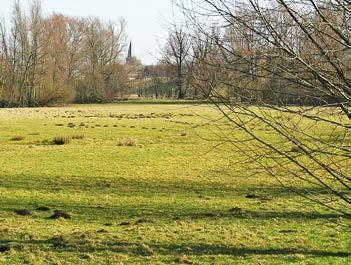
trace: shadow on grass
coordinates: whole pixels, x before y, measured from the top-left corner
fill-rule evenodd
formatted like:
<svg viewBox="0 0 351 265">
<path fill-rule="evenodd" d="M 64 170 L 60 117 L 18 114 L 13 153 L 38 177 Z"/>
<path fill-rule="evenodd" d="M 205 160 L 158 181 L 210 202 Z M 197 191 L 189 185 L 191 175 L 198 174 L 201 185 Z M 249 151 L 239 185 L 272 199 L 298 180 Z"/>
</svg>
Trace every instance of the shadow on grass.
<svg viewBox="0 0 351 265">
<path fill-rule="evenodd" d="M 122 178 L 112 181 L 109 179 L 97 179 L 93 177 L 65 178 L 61 176 L 56 176 L 44 177 L 39 179 L 23 176 L 4 175 L 6 176 L 0 176 L 0 187 L 13 190 L 21 189 L 25 189 L 26 191 L 56 193 L 59 191 L 69 193 L 85 193 L 93 190 L 95 195 L 104 194 L 111 194 L 128 196 L 144 194 L 148 196 L 163 195 L 182 195 L 198 197 L 202 195 L 215 198 L 220 197 L 236 197 L 241 196 L 244 200 L 246 195 L 251 194 L 259 194 L 263 198 L 269 200 L 277 198 L 282 198 L 297 197 L 296 192 L 305 195 L 329 195 L 326 189 L 318 187 L 294 187 L 294 192 L 279 185 L 258 185 L 245 183 L 241 180 L 237 182 L 213 181 L 195 181 L 190 179 L 186 181 L 179 180 L 152 180 L 128 179 Z"/>
<path fill-rule="evenodd" d="M 218 210 L 212 209 L 202 209 L 190 207 L 178 208 L 174 208 L 178 205 L 158 204 L 156 209 L 155 205 L 146 206 L 136 205 L 123 206 L 123 205 L 105 207 L 101 206 L 94 206 L 70 204 L 60 204 L 56 203 L 56 205 L 44 204 L 52 209 L 63 210 L 71 214 L 73 219 L 94 222 L 100 222 L 104 220 L 107 222 L 118 219 L 119 220 L 125 219 L 130 220 L 140 218 L 157 222 L 157 220 L 162 221 L 175 221 L 182 220 L 186 221 L 195 220 L 218 220 L 222 219 L 233 220 L 263 220 L 278 219 L 307 221 L 320 220 L 336 220 L 347 219 L 351 217 L 342 214 L 334 213 L 303 212 L 299 211 L 283 211 L 261 210 L 257 211 L 253 210 L 247 210 L 238 208 Z M 7 201 L 5 206 L 0 205 L 0 210 L 13 215 L 17 208 L 33 210 L 40 204 L 22 204 L 18 206 L 17 202 L 13 202 Z M 45 218 L 37 214 L 34 218 Z"/>
<path fill-rule="evenodd" d="M 285 219 L 295 219 L 306 220 L 329 219 L 336 219 L 345 217 L 344 215 L 331 213 L 329 214 L 322 214 L 315 212 L 300 212 L 296 211 L 286 212 L 264 211 L 246 211 L 244 212 L 235 213 L 229 212 L 218 212 L 200 213 L 187 216 L 185 217 L 189 218 L 194 219 L 212 218 L 222 218 L 245 219 L 258 219 L 262 220 L 267 219 L 274 219 L 278 218 Z M 183 217 L 180 214 L 179 217 Z"/>
<path fill-rule="evenodd" d="M 281 255 L 292 255 L 299 254 L 314 257 L 334 257 L 347 258 L 351 256 L 351 253 L 345 252 L 336 252 L 324 250 L 288 248 L 255 248 L 204 244 L 200 243 L 196 244 L 160 244 L 156 243 L 147 245 L 146 252 L 145 249 L 145 244 L 141 243 L 121 242 L 103 242 L 98 245 L 89 245 L 83 242 L 75 242 L 67 241 L 63 244 L 59 246 L 55 246 L 51 240 L 27 240 L 23 241 L 19 240 L 0 240 L 0 245 L 7 245 L 19 249 L 28 246 L 36 246 L 43 249 L 58 252 L 94 253 L 106 251 L 110 251 L 114 253 L 120 253 L 141 256 L 145 256 L 153 254 L 162 255 L 179 255 L 184 254 L 196 256 L 207 255 L 216 255 L 239 256 L 237 257 L 252 255 L 270 255 L 274 256 Z"/>
<path fill-rule="evenodd" d="M 57 185 L 52 182 L 57 179 L 45 179 L 36 183 L 34 179 L 19 180 L 6 182 L 8 177 L 0 178 L 0 187 L 14 190 L 21 189 L 32 192 L 36 196 L 34 200 L 30 197 L 26 200 L 18 196 L 13 197 L 12 193 L 2 197 L 2 203 L 0 209 L 12 214 L 17 209 L 25 209 L 34 210 L 37 206 L 46 205 L 53 209 L 63 210 L 73 214 L 73 218 L 85 220 L 104 219 L 107 223 L 114 219 L 146 218 L 154 220 L 186 220 L 207 219 L 207 220 L 224 218 L 229 219 L 248 220 L 252 219 L 263 220 L 277 219 L 306 220 L 339 219 L 347 216 L 336 213 L 322 213 L 305 211 L 301 208 L 296 208 L 297 211 L 284 211 L 281 206 L 276 206 L 270 202 L 278 198 L 283 198 L 297 195 L 279 186 L 269 186 L 247 185 L 235 186 L 218 182 L 201 183 L 189 180 L 185 183 L 178 180 L 170 181 L 159 181 L 127 179 L 120 179 L 115 182 L 100 180 L 90 182 L 79 179 L 72 181 L 64 181 Z M 98 202 L 99 206 L 94 206 L 85 202 L 79 203 L 68 200 L 47 201 L 45 197 L 41 201 L 37 195 L 44 192 L 55 194 L 59 192 L 67 194 L 68 198 L 72 194 L 89 196 L 98 198 L 107 194 L 123 197 L 129 202 L 125 205 L 120 204 L 104 206 L 104 201 Z M 219 209 L 210 209 L 217 199 L 223 197 L 234 201 L 230 212 L 231 207 Z M 316 194 L 323 194 L 324 190 L 311 186 L 308 190 L 302 189 L 300 190 Z M 182 199 L 176 204 L 163 199 L 169 197 L 178 197 Z M 247 205 L 247 209 L 234 208 L 239 201 L 241 205 Z M 133 201 L 134 196 L 142 197 L 146 200 Z M 247 198 L 248 194 L 255 195 L 253 199 Z M 254 208 L 248 205 L 252 203 L 259 205 Z"/>
</svg>

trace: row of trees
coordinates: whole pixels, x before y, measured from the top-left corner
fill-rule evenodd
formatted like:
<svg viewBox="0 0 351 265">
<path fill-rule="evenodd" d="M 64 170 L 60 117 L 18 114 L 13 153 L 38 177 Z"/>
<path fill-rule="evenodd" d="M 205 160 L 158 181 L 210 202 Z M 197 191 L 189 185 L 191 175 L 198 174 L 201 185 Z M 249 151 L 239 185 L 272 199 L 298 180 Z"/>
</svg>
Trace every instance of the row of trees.
<svg viewBox="0 0 351 265">
<path fill-rule="evenodd" d="M 236 1 L 224 0 L 178 0 L 178 5 L 184 13 L 186 26 L 174 25 L 169 34 L 168 42 L 164 52 L 164 62 L 173 68 L 177 82 L 179 99 L 184 96 L 189 88 L 212 100 L 217 105 L 218 109 L 231 124 L 234 131 L 240 129 L 242 133 L 238 134 L 223 130 L 221 141 L 230 143 L 236 152 L 240 152 L 250 167 L 254 166 L 278 180 L 281 184 L 306 198 L 351 217 L 351 146 L 350 131 L 351 109 L 351 6 L 348 0 L 240 0 Z"/>
<path fill-rule="evenodd" d="M 178 5 L 182 7 L 187 20 L 184 25 L 172 25 L 164 50 L 161 62 L 172 67 L 173 71 L 171 75 L 175 82 L 178 98 L 210 96 L 212 90 L 221 91 L 221 95 L 249 103 L 265 102 L 275 104 L 283 104 L 318 105 L 326 103 L 336 103 L 345 99 L 343 88 L 336 94 L 327 87 L 319 89 L 320 83 L 332 76 L 338 78 L 332 82 L 341 83 L 350 82 L 349 71 L 344 71 L 350 64 L 350 49 L 344 42 L 348 40 L 350 23 L 349 4 L 345 1 L 296 1 L 293 11 L 289 5 L 294 2 L 285 1 L 242 1 L 217 3 L 217 1 L 178 1 Z M 202 4 L 211 7 L 207 12 L 203 9 Z M 236 87 L 235 92 L 232 88 L 234 82 Z M 323 70 L 322 78 L 318 73 Z"/>
<path fill-rule="evenodd" d="M 125 23 L 122 19 L 117 25 L 111 22 L 106 23 L 96 18 L 75 18 L 57 14 L 47 16 L 43 15 L 39 1 L 34 1 L 26 13 L 17 0 L 14 6 L 10 23 L 0 21 L 0 106 L 33 106 L 44 105 L 62 102 L 92 102 L 109 101 L 122 96 L 128 86 L 128 70 L 122 65 L 120 60 L 126 41 Z"/>
</svg>

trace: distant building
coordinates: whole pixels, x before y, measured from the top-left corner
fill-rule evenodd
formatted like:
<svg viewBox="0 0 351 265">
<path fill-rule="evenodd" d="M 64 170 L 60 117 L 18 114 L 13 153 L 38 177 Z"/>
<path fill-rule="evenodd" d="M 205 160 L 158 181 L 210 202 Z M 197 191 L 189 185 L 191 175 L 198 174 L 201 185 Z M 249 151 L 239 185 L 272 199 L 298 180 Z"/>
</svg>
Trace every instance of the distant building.
<svg viewBox="0 0 351 265">
<path fill-rule="evenodd" d="M 142 78 L 143 76 L 144 67 L 143 66 L 140 60 L 138 60 L 134 55 L 133 57 L 132 44 L 132 40 L 129 45 L 128 51 L 126 59 L 126 65 L 128 72 L 128 76 L 129 80 L 133 80 Z"/>
</svg>

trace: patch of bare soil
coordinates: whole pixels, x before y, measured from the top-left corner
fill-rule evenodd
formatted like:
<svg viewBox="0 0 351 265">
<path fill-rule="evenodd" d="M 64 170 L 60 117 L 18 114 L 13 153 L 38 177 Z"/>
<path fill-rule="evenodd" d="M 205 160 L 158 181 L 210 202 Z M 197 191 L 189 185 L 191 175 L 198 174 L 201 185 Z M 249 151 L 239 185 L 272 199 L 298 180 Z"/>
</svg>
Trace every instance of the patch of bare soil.
<svg viewBox="0 0 351 265">
<path fill-rule="evenodd" d="M 48 218 L 53 219 L 61 219 L 59 218 L 67 219 L 71 219 L 71 218 L 70 214 L 67 213 L 63 211 L 55 210 L 53 215 L 50 217 Z"/>
<path fill-rule="evenodd" d="M 19 215 L 24 216 L 28 216 L 32 215 L 31 211 L 30 211 L 26 209 L 17 209 L 19 210 L 15 210 L 14 212 Z"/>
<path fill-rule="evenodd" d="M 7 245 L 0 245 L 0 253 L 4 253 L 10 251 L 11 249 L 11 247 Z"/>
</svg>

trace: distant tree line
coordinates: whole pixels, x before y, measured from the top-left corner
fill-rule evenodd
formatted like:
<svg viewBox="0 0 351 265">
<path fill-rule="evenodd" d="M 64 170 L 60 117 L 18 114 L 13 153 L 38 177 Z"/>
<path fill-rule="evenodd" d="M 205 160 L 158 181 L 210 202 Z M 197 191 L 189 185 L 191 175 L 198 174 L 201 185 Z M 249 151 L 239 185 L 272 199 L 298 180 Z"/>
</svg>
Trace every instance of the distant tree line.
<svg viewBox="0 0 351 265">
<path fill-rule="evenodd" d="M 69 102 L 89 103 L 96 102 L 112 101 L 123 96 L 128 88 L 128 71 L 121 62 L 121 57 L 126 42 L 125 22 L 122 20 L 117 23 L 105 22 L 97 18 L 77 18 L 56 14 L 44 16 L 39 1 L 33 1 L 28 10 L 25 12 L 17 0 L 14 5 L 10 24 L 0 20 L 0 106 L 37 106 Z"/>
<path fill-rule="evenodd" d="M 321 5 L 302 14 L 296 14 L 295 18 L 311 23 L 309 27 L 311 34 L 306 35 L 299 24 L 293 22 L 294 18 L 281 4 L 271 8 L 263 8 L 248 10 L 247 5 L 237 2 L 235 15 L 229 12 L 233 6 L 224 1 L 223 10 L 216 10 L 207 15 L 211 22 L 194 21 L 190 16 L 201 17 L 201 14 L 186 12 L 187 20 L 186 25 L 176 24 L 170 26 L 167 38 L 158 64 L 144 67 L 135 57 L 125 64 L 122 60 L 126 43 L 126 28 L 123 19 L 119 23 L 105 22 L 98 18 L 76 18 L 59 14 L 43 15 L 39 1 L 34 1 L 26 12 L 16 0 L 10 22 L 0 21 L 0 106 L 38 106 L 70 102 L 85 103 L 109 102 L 124 98 L 131 94 L 136 94 L 140 97 L 190 99 L 201 99 L 218 96 L 248 104 L 301 105 L 309 105 L 336 104 L 344 98 L 344 87 L 335 94 L 330 89 L 327 81 L 322 89 L 319 83 L 335 73 L 340 80 L 332 81 L 350 84 L 350 49 L 335 38 L 349 33 L 349 9 L 337 10 L 338 6 L 331 1 L 330 5 Z M 338 31 L 332 28 L 328 32 L 323 31 L 327 22 L 340 26 L 343 31 Z M 332 53 L 323 54 L 323 50 L 333 46 Z M 273 20 L 268 27 L 262 17 Z M 322 77 L 317 73 L 321 68 L 324 72 Z M 180 6 L 186 2 L 178 1 Z M 213 2 L 204 1 L 212 6 Z"/>
<path fill-rule="evenodd" d="M 214 93 L 223 97 L 249 104 L 300 105 L 311 105 L 336 104 L 345 100 L 345 95 L 350 93 L 348 86 L 351 82 L 350 67 L 351 63 L 350 32 L 350 4 L 346 1 L 299 1 L 295 4 L 303 6 L 298 14 L 285 7 L 294 1 L 265 1 L 260 5 L 253 1 L 231 3 L 224 1 L 220 4 L 216 1 L 191 1 L 195 7 L 187 6 L 186 1 L 176 1 L 183 10 L 186 20 L 183 24 L 178 23 L 170 26 L 168 38 L 160 61 L 172 69 L 170 73 L 177 91 L 177 98 L 213 96 Z M 201 8 L 203 4 L 210 6 L 209 12 Z M 198 18 L 208 19 L 203 21 Z"/>
<path fill-rule="evenodd" d="M 142 85 L 138 88 L 137 92 L 139 97 L 152 97 L 157 99 L 168 98 L 174 98 L 176 95 L 176 89 L 172 75 L 172 68 L 165 64 L 159 63 L 155 65 L 149 65 L 145 67 L 144 72 L 144 81 Z"/>
</svg>

